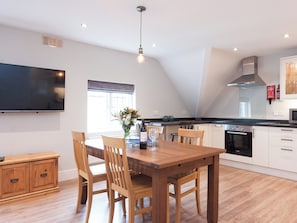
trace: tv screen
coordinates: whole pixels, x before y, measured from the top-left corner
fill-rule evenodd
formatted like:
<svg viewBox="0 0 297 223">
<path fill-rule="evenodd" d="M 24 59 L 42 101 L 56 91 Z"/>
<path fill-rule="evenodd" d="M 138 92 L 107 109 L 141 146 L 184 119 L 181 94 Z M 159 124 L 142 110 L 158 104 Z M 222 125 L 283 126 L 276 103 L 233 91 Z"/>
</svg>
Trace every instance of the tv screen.
<svg viewBox="0 0 297 223">
<path fill-rule="evenodd" d="M 25 66 L 9 64 L 0 63 L 0 112 L 27 111 L 60 111 L 64 110 L 65 88 L 65 70 L 59 70 L 40 68 Z"/>
</svg>

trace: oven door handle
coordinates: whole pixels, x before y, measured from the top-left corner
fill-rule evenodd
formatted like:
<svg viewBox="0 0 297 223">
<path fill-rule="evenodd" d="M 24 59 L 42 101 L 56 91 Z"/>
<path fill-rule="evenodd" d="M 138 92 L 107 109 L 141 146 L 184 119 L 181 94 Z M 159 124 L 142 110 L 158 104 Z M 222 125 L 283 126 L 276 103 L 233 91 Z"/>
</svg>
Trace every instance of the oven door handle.
<svg viewBox="0 0 297 223">
<path fill-rule="evenodd" d="M 227 133 L 237 135 L 245 135 L 245 136 L 249 133 L 243 132 L 239 132 L 227 131 Z"/>
</svg>

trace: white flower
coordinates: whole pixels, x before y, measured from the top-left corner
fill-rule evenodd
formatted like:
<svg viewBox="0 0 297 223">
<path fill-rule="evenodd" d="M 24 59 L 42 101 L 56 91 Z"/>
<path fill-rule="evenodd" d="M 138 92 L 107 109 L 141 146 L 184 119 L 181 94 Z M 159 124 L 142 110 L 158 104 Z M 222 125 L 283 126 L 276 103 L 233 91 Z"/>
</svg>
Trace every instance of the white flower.
<svg viewBox="0 0 297 223">
<path fill-rule="evenodd" d="M 124 125 L 129 125 L 130 123 L 130 119 L 125 119 L 124 123 L 126 124 Z"/>
</svg>

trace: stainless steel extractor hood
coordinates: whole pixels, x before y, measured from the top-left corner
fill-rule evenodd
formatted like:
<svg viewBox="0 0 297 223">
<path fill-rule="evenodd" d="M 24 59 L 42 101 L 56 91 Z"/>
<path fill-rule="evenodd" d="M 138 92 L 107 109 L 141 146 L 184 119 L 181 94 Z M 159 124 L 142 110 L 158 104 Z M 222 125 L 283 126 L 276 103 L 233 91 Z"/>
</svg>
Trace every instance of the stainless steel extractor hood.
<svg viewBox="0 0 297 223">
<path fill-rule="evenodd" d="M 258 72 L 257 65 L 257 58 L 256 56 L 252 56 L 252 57 L 245 58 L 241 61 L 242 69 L 242 75 L 238 78 L 227 84 L 227 86 L 232 87 L 246 87 L 261 86 L 266 85 L 264 81 L 259 76 L 257 72 Z"/>
</svg>

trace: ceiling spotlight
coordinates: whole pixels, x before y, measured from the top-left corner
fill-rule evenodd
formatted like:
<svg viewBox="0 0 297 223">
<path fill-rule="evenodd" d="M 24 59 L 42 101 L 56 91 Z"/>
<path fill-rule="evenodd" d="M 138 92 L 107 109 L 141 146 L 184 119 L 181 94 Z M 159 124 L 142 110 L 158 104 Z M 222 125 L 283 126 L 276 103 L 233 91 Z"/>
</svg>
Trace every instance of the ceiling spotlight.
<svg viewBox="0 0 297 223">
<path fill-rule="evenodd" d="M 233 48 L 233 52 L 234 50 L 235 52 L 238 51 L 238 48 L 234 47 L 236 48 Z"/>
<path fill-rule="evenodd" d="M 284 38 L 287 39 L 290 37 L 289 34 L 284 34 Z"/>
<path fill-rule="evenodd" d="M 136 8 L 139 13 L 140 11 L 140 43 L 138 52 L 138 56 L 137 57 L 138 63 L 142 63 L 144 62 L 144 58 L 142 44 L 142 12 L 146 10 L 146 7 L 142 6 L 137 6 Z"/>
<path fill-rule="evenodd" d="M 81 26 L 82 28 L 86 29 L 87 28 L 87 24 L 86 23 L 82 23 Z"/>
</svg>

